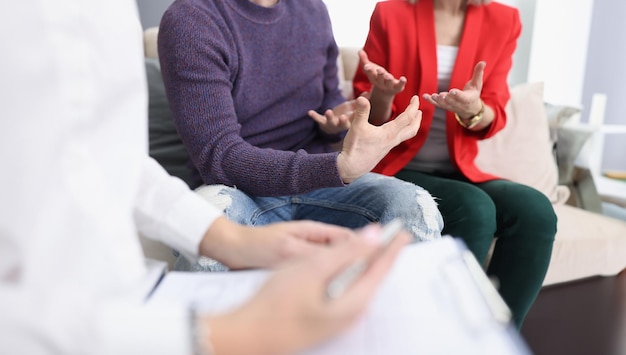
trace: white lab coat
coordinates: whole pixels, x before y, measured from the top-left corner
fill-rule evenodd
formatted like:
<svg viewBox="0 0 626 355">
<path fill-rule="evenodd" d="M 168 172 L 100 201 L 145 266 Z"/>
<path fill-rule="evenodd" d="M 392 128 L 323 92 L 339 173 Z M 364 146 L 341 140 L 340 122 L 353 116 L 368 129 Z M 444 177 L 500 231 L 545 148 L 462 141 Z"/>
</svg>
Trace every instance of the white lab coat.
<svg viewBox="0 0 626 355">
<path fill-rule="evenodd" d="M 196 255 L 201 237 L 220 212 L 190 191 L 182 181 L 171 177 L 147 154 L 147 93 L 143 60 L 141 29 L 134 0 L 21 0 L 0 2 L 0 197 L 0 354 L 190 354 L 189 311 L 176 305 L 149 308 L 126 297 L 140 283 L 146 271 L 138 234 L 162 241 L 190 256 Z"/>
</svg>

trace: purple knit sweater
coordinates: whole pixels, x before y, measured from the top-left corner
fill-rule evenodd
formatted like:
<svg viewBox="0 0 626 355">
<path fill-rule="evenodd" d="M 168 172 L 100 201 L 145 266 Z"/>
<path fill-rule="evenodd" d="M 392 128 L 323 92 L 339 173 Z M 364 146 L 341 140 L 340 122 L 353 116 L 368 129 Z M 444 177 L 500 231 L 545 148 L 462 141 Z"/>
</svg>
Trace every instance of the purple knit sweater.
<svg viewBox="0 0 626 355">
<path fill-rule="evenodd" d="M 341 137 L 324 135 L 306 112 L 311 109 L 321 112 L 344 101 L 338 86 L 336 61 L 338 53 L 326 7 L 321 0 L 281 0 L 272 8 L 259 7 L 248 0 L 176 0 L 165 13 L 161 22 L 158 40 L 159 55 L 167 96 L 178 132 L 203 183 L 234 186 L 251 195 L 274 196 L 305 193 L 319 188 L 343 186 L 336 164 L 336 154 L 329 143 L 338 141 Z"/>
</svg>

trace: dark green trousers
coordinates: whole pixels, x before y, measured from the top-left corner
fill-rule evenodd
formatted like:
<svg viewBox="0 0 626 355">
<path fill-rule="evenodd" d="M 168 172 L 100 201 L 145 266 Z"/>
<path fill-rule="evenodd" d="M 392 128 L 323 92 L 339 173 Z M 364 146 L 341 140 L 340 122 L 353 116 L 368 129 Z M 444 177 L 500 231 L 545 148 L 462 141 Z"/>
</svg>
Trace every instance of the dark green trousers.
<svg viewBox="0 0 626 355">
<path fill-rule="evenodd" d="M 487 275 L 497 278 L 499 285 L 499 292 L 512 311 L 515 323 L 520 328 L 525 317 L 537 296 L 543 282 L 550 260 L 556 229 L 557 219 L 551 203 L 541 192 L 524 185 L 505 180 L 496 180 L 477 184 L 473 184 L 459 174 L 447 176 L 436 176 L 403 169 L 396 176 L 401 179 L 412 182 L 428 190 L 437 202 L 444 221 L 443 234 L 462 238 L 481 264 L 485 263 L 492 241 L 496 238 L 495 247 L 487 269 Z"/>
</svg>

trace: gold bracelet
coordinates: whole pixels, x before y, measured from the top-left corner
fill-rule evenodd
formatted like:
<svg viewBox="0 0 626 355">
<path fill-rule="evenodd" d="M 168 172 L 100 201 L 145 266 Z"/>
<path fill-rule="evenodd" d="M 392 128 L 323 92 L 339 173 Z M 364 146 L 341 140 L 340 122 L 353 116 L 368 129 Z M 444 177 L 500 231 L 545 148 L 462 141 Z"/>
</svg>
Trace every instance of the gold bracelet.
<svg viewBox="0 0 626 355">
<path fill-rule="evenodd" d="M 485 106 L 483 101 L 481 99 L 481 107 L 480 111 L 469 119 L 469 121 L 465 122 L 464 122 L 462 118 L 461 119 L 455 111 L 454 115 L 458 123 L 463 127 L 467 129 L 471 129 L 475 126 L 482 120 L 485 109 Z"/>
</svg>

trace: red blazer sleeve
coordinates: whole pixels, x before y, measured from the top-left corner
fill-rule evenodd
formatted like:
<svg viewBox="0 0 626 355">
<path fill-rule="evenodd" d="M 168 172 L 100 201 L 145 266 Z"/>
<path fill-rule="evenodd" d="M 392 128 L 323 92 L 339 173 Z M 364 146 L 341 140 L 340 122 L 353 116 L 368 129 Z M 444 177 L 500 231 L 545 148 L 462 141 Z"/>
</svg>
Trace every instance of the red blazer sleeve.
<svg viewBox="0 0 626 355">
<path fill-rule="evenodd" d="M 401 62 L 417 60 L 417 45 L 416 24 L 414 15 L 414 6 L 405 1 L 386 1 L 390 3 L 382 2 L 377 3 L 371 16 L 369 32 L 363 48 L 371 61 L 383 67 L 396 77 L 409 75 L 409 80 L 416 84 L 420 76 L 414 77 L 413 72 L 406 72 L 404 64 L 397 65 Z M 372 86 L 359 64 L 353 82 L 353 86 L 355 97 L 370 91 Z M 409 102 L 402 99 L 393 101 L 391 118 L 393 118 L 403 110 L 397 111 L 396 107 L 399 103 L 405 107 Z M 406 92 L 413 92 L 408 96 L 409 100 L 414 91 L 408 86 Z M 405 42 L 414 43 L 409 46 L 403 46 Z M 398 36 L 398 31 L 402 31 L 402 35 Z M 398 15 L 404 16 L 399 19 Z M 399 96 L 403 96 L 402 92 Z"/>
<path fill-rule="evenodd" d="M 507 79 L 512 66 L 513 57 L 522 28 L 518 9 L 491 5 L 486 7 L 473 7 L 468 10 L 468 22 L 463 37 L 472 37 L 478 40 L 474 45 L 475 55 L 473 59 L 466 58 L 465 53 L 472 51 L 462 47 L 458 54 L 465 63 L 463 72 L 470 74 L 455 79 L 451 84 L 457 87 L 462 88 L 470 77 L 476 63 L 481 60 L 485 60 L 487 64 L 483 81 L 483 86 L 481 97 L 485 104 L 492 108 L 495 114 L 494 121 L 488 129 L 477 133 L 479 139 L 489 138 L 502 129 L 506 123 L 505 107 L 510 98 L 509 86 Z M 483 14 L 473 14 L 479 10 Z M 474 23 L 477 19 L 481 19 L 480 23 Z"/>
</svg>

